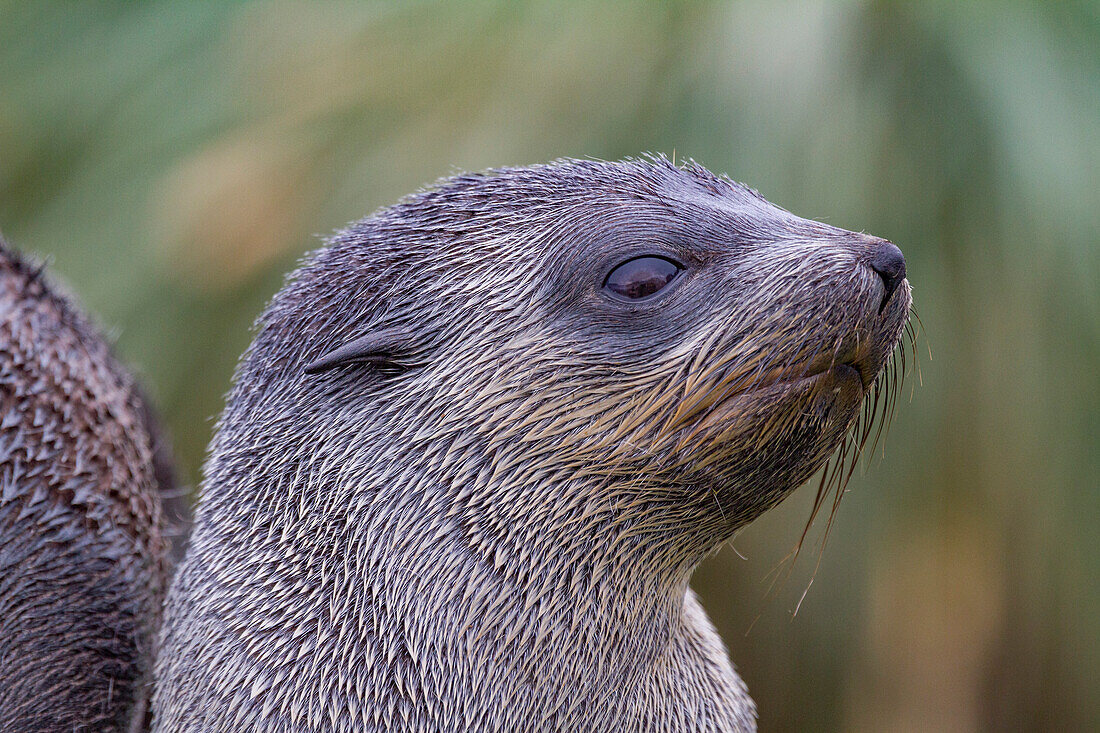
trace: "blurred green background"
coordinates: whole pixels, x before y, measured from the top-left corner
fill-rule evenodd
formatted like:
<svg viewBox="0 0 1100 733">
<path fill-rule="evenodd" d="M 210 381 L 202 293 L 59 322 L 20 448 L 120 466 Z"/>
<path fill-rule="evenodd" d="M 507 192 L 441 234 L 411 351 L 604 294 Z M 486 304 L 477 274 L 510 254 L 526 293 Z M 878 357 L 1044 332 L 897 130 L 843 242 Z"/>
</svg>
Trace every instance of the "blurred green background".
<svg viewBox="0 0 1100 733">
<path fill-rule="evenodd" d="M 694 582 L 759 705 L 762 731 L 1100 730 L 1100 244 L 1100 8 L 1095 2 L 1028 2 L 824 2 L 544 4 L 517 2 L 435 3 L 0 3 L 0 227 L 14 245 L 42 256 L 116 338 L 120 354 L 142 375 L 167 421 L 185 480 L 193 486 L 236 359 L 250 340 L 250 324 L 299 257 L 326 234 L 441 176 L 460 170 L 546 161 L 561 156 L 616 158 L 653 150 L 690 158 L 758 188 L 767 198 L 803 216 L 888 237 L 903 248 L 923 330 L 918 342 L 920 376 L 910 373 L 884 452 L 856 471 L 801 609 L 791 615 L 819 562 L 820 525 L 787 581 L 770 591 L 767 576 L 799 538 L 814 492 L 806 486 L 700 569 Z"/>
</svg>

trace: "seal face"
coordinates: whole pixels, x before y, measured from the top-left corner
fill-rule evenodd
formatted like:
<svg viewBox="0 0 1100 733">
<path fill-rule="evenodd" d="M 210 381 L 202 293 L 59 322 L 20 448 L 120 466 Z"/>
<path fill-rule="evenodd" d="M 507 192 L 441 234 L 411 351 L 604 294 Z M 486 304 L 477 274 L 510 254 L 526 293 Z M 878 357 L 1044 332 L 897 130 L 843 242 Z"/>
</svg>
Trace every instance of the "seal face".
<svg viewBox="0 0 1100 733">
<path fill-rule="evenodd" d="M 203 730 L 232 725 L 277 730 L 730 730 L 754 728 L 754 706 L 687 583 L 700 559 L 818 470 L 844 439 L 901 335 L 911 302 L 908 284 L 879 239 L 804 220 L 774 206 L 749 189 L 692 164 L 679 168 L 662 158 L 615 163 L 575 161 L 455 177 L 352 226 L 307 260 L 262 315 L 213 442 L 193 539 L 169 597 L 155 704 L 161 730 Z"/>
<path fill-rule="evenodd" d="M 167 554 L 157 493 L 158 476 L 171 479 L 167 464 L 159 464 L 148 411 L 132 379 L 112 357 L 105 342 L 76 309 L 45 282 L 40 273 L 0 244 L 0 731 L 128 731 L 143 722 L 147 708 L 155 639 L 167 577 Z"/>
</svg>

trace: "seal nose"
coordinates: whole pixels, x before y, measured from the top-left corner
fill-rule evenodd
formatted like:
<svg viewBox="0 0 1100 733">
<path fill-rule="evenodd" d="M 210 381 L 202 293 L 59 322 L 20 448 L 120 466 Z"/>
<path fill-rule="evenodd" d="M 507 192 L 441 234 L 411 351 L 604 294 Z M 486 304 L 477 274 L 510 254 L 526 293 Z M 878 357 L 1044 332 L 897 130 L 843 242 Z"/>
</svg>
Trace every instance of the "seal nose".
<svg viewBox="0 0 1100 733">
<path fill-rule="evenodd" d="M 904 255 L 898 247 L 889 241 L 882 241 L 872 254 L 868 264 L 881 277 L 885 288 L 879 311 L 881 312 L 900 283 L 905 278 L 906 270 Z"/>
</svg>

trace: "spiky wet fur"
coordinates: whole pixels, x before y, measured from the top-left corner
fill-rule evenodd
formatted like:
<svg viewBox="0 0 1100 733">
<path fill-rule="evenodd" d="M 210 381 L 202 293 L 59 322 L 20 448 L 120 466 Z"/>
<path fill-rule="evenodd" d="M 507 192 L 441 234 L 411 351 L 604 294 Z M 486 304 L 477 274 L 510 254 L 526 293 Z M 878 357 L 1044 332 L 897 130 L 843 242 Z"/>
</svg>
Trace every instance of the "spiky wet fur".
<svg viewBox="0 0 1100 733">
<path fill-rule="evenodd" d="M 534 731 L 579 730 L 717 731 L 755 728 L 755 707 L 687 583 L 701 559 L 822 466 L 846 435 L 873 380 L 895 347 L 907 317 L 910 291 L 904 283 L 880 316 L 883 284 L 864 262 L 877 239 L 797 218 L 746 188 L 691 164 L 679 168 L 657 158 L 616 163 L 575 161 L 455 177 L 347 228 L 305 262 L 259 320 L 257 337 L 243 359 L 211 449 L 192 544 L 170 592 L 154 707 L 158 730 Z M 687 266 L 679 280 L 648 301 L 618 302 L 600 289 L 607 271 L 627 258 L 661 254 Z M 412 335 L 391 369 L 354 365 L 305 376 L 304 365 L 363 334 L 397 327 Z M 863 380 L 840 367 L 858 364 Z"/>
<path fill-rule="evenodd" d="M 159 446 L 149 411 L 134 381 L 112 356 L 106 342 L 69 300 L 45 280 L 40 269 L 14 254 L 0 240 L 0 731 L 131 731 L 143 726 L 149 701 L 156 634 L 167 581 L 167 547 L 157 490 L 159 481 L 172 482 L 167 453 Z"/>
</svg>

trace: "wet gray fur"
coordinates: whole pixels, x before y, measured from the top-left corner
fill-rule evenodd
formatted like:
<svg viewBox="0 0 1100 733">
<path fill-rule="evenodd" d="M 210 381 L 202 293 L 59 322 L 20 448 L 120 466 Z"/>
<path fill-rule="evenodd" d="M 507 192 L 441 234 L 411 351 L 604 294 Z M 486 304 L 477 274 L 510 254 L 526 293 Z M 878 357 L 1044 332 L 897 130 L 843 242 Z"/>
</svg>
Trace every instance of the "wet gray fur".
<svg viewBox="0 0 1100 733">
<path fill-rule="evenodd" d="M 211 447 L 190 547 L 169 594 L 154 704 L 157 731 L 729 731 L 755 728 L 755 706 L 687 582 L 700 560 L 818 469 L 839 446 L 902 332 L 911 297 L 905 282 L 880 316 L 884 285 L 865 262 L 879 240 L 795 217 L 746 188 L 698 167 L 658 158 L 620 162 L 574 161 L 454 177 L 351 226 L 306 260 L 260 317 Z M 609 269 L 634 256 L 657 254 L 687 268 L 673 284 L 646 301 L 624 302 L 601 289 Z M 305 373 L 306 366 L 348 343 L 377 332 L 406 334 L 394 357 Z"/>
</svg>

